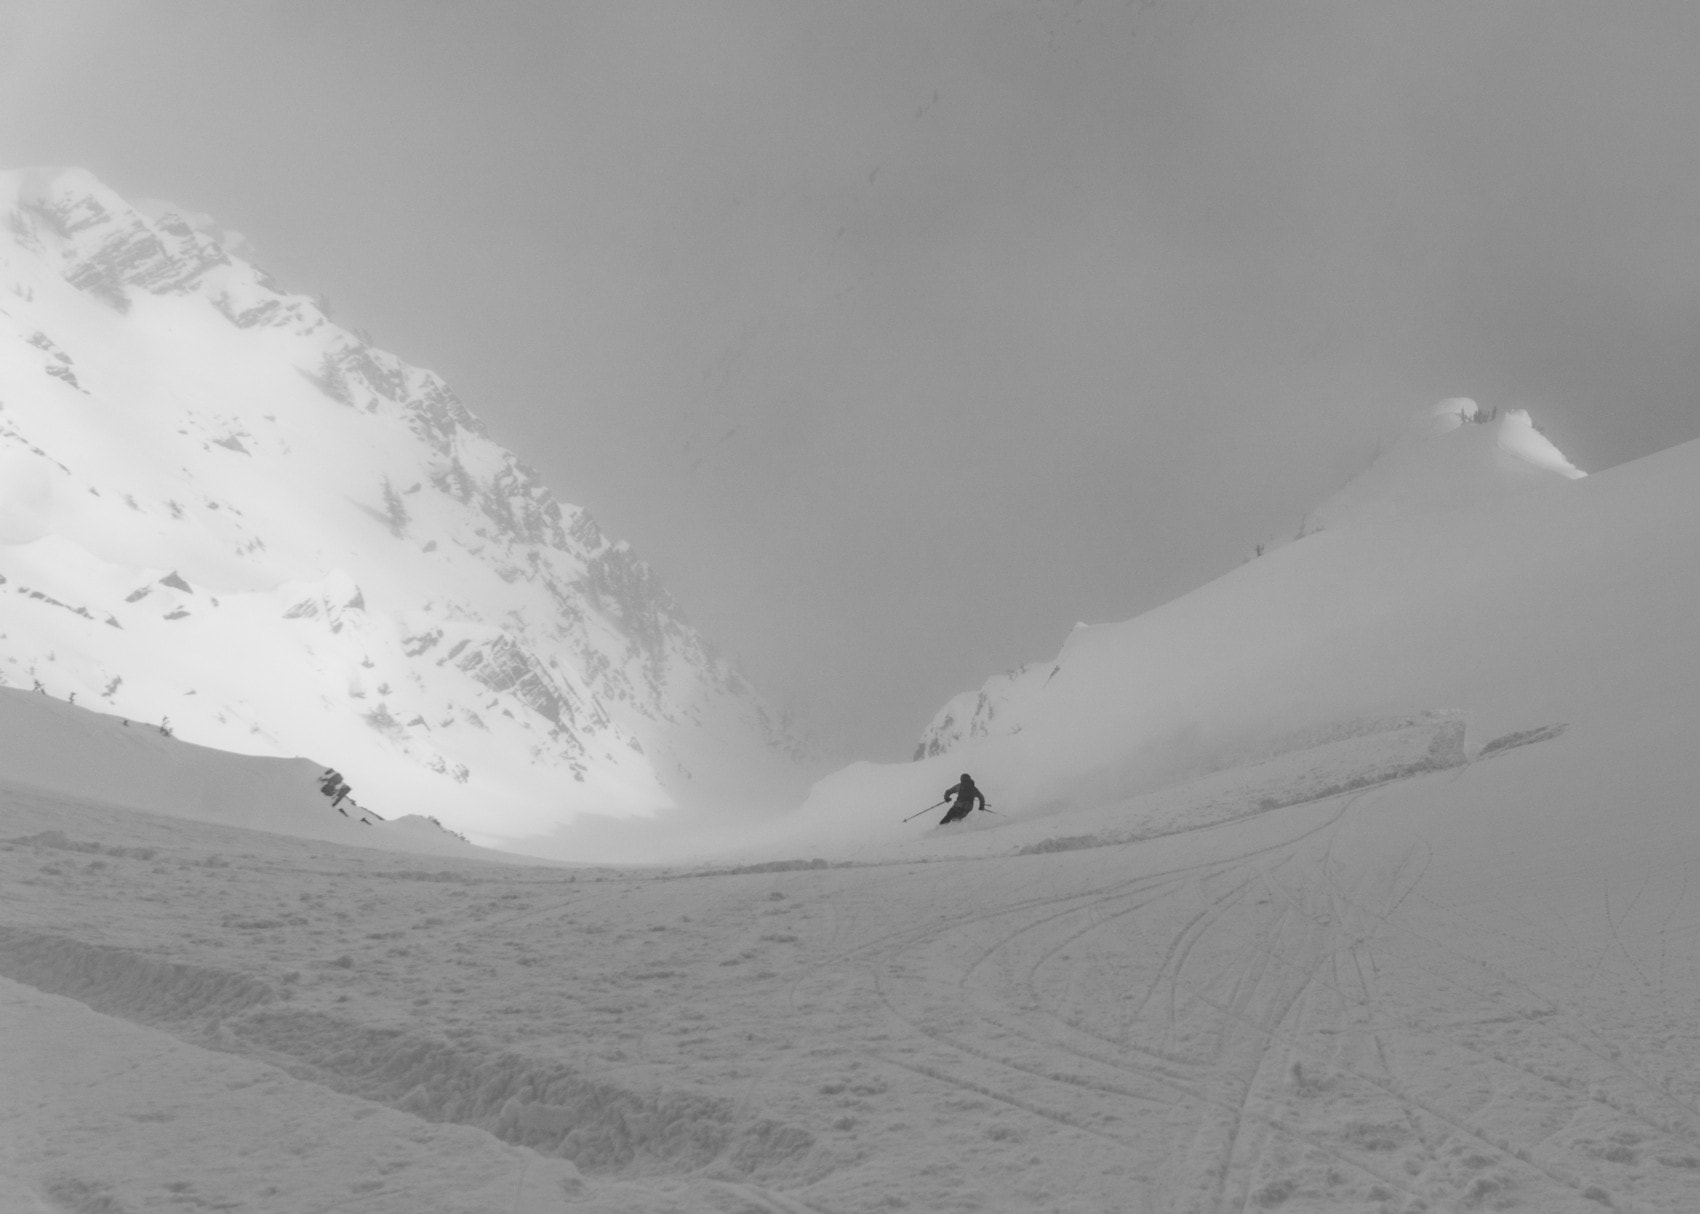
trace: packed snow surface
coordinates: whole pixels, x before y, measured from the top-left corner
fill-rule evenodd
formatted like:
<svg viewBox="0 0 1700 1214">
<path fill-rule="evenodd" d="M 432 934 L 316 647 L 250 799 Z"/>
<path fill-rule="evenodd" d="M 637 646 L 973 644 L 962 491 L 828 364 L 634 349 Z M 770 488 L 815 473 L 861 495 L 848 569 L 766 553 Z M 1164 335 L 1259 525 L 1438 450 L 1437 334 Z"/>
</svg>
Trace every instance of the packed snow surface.
<svg viewBox="0 0 1700 1214">
<path fill-rule="evenodd" d="M 904 855 L 658 869 L 545 869 L 379 852 L 13 790 L 0 800 L 0 1190 L 13 1210 L 471 1211 L 1368 1210 L 1692 1211 L 1700 1199 L 1699 905 L 1687 888 L 1697 853 L 1695 697 L 1685 690 L 1616 725 L 1532 731 L 1470 759 L 1439 746 L 1445 762 L 1363 787 L 1257 811 L 1262 789 L 1294 788 L 1304 764 L 1248 775 L 1249 817 L 1189 829 L 1183 788 L 1167 833 L 1120 843 L 1109 819 L 1052 821 L 1052 832 L 917 832 Z M 1328 744 L 1340 772 L 1357 745 L 1386 760 L 1385 732 Z M 1434 721 L 1406 728 L 1457 738 Z"/>
</svg>

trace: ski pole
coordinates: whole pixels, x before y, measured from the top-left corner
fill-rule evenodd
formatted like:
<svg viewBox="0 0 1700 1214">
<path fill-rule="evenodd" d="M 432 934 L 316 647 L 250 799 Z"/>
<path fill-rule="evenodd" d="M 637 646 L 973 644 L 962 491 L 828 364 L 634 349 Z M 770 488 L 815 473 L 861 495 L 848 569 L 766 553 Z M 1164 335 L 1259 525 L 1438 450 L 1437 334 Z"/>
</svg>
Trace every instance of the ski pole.
<svg viewBox="0 0 1700 1214">
<path fill-rule="evenodd" d="M 949 799 L 948 797 L 939 802 L 935 803 L 916 813 L 911 815 L 902 821 L 907 822 L 947 803 Z"/>
</svg>

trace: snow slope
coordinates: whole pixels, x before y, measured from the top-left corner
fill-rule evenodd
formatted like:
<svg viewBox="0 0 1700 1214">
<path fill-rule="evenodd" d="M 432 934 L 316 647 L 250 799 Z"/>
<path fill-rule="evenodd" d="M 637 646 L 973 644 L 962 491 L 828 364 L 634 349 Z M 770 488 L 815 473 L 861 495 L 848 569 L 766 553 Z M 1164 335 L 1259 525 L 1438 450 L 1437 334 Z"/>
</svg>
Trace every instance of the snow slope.
<svg viewBox="0 0 1700 1214">
<path fill-rule="evenodd" d="M 964 770 L 971 771 L 998 811 L 1016 820 L 1113 802 L 1330 736 L 1360 732 L 1374 722 L 1441 710 L 1463 715 L 1472 744 L 1564 720 L 1577 727 L 1637 702 L 1651 688 L 1694 675 L 1700 663 L 1700 636 L 1691 625 L 1693 603 L 1700 600 L 1700 527 L 1694 486 L 1700 476 L 1700 444 L 1692 443 L 1582 479 L 1520 412 L 1479 424 L 1434 427 L 1396 448 L 1314 515 L 1313 531 L 1174 601 L 1122 624 L 1075 628 L 1055 659 L 1015 681 L 994 680 L 989 727 L 948 746 L 935 734 L 922 742 L 944 752 L 908 765 L 852 767 L 821 782 L 790 826 L 802 834 L 825 831 L 842 840 L 897 841 L 902 806 L 926 806 Z"/>
<path fill-rule="evenodd" d="M 1001 728 L 911 765 L 839 772 L 784 824 L 733 839 L 748 855 L 669 867 L 540 869 L 455 857 L 421 859 L 124 808 L 32 787 L 0 786 L 0 1032 L 24 1048 L 0 1051 L 0 1193 L 18 1210 L 484 1211 L 982 1211 L 1687 1213 L 1700 1208 L 1700 901 L 1690 891 L 1700 852 L 1700 652 L 1692 606 L 1700 589 L 1700 443 L 1593 476 L 1391 511 L 1342 512 L 1317 531 L 1138 621 L 1075 632 L 1042 689 L 992 719 Z M 931 800 L 966 765 L 1002 811 L 949 831 L 899 818 Z M 1461 453 L 1495 431 L 1466 428 Z"/>
<path fill-rule="evenodd" d="M 17 796 L 45 796 L 76 803 L 101 804 L 203 822 L 244 827 L 302 838 L 429 855 L 504 857 L 470 844 L 426 818 L 409 816 L 389 822 L 361 806 L 337 772 L 306 759 L 239 755 L 182 741 L 157 727 L 64 704 L 41 695 L 0 688 L 0 787 Z"/>
<path fill-rule="evenodd" d="M 197 214 L 159 203 L 135 207 L 78 169 L 0 173 L 0 681 L 173 726 L 181 737 L 250 753 L 316 755 L 344 770 L 386 816 L 427 812 L 484 841 L 540 841 L 579 814 L 631 816 L 760 796 L 796 777 L 797 740 L 687 622 L 651 570 L 579 509 L 559 502 L 533 469 L 496 443 L 444 382 L 333 322 L 314 299 L 284 291 L 243 257 L 244 243 Z"/>
<path fill-rule="evenodd" d="M 1456 397 L 1414 414 L 1402 435 L 1365 471 L 1300 521 L 1297 538 L 1347 526 L 1355 532 L 1473 508 L 1493 511 L 1498 504 L 1529 496 L 1544 498 L 1583 476 L 1540 432 L 1526 410 L 1486 413 L 1474 401 Z M 960 694 L 942 708 L 924 731 L 915 757 L 936 756 L 970 739 L 1020 732 L 1033 703 L 1050 697 L 1050 685 L 1062 662 L 1030 663 L 1009 674 L 992 677 L 979 691 Z M 1254 631 L 1252 636 L 1223 635 L 1217 648 L 1229 653 L 1242 644 L 1256 649 L 1265 633 L 1308 633 L 1316 630 L 1301 618 L 1268 618 L 1262 612 L 1260 579 L 1250 579 L 1200 596 L 1244 596 L 1240 621 Z M 1168 695 L 1170 688 L 1142 671 L 1129 677 L 1127 701 Z M 1329 575 L 1337 580 L 1363 582 L 1377 578 L 1376 569 L 1349 567 L 1349 553 Z M 1102 714 L 1120 723 L 1121 712 L 1113 701 L 1102 704 Z M 1403 560 L 1400 537 L 1389 536 L 1391 560 Z M 1259 555 L 1280 550 L 1291 538 L 1264 545 Z M 1169 610 L 1184 614 L 1196 600 L 1190 596 Z M 1122 670 L 1145 663 L 1137 654 L 1124 660 Z M 1188 654 L 1187 673 L 1195 669 L 1197 654 Z M 1324 602 L 1317 609 L 1334 615 L 1336 609 Z M 1304 570 L 1275 576 L 1309 577 Z M 1310 587 L 1318 593 L 1329 593 L 1327 584 Z M 1124 636 L 1131 628 L 1111 630 Z"/>
<path fill-rule="evenodd" d="M 985 848 L 1002 830 L 916 840 L 910 860 L 846 864 L 823 843 L 820 860 L 668 870 L 539 870 L 461 860 L 407 858 L 42 796 L 0 793 L 0 1025 L 14 1048 L 0 1053 L 0 1186 L 16 1209 L 349 1211 L 875 1211 L 897 1209 L 1120 1211 L 1692 1211 L 1700 1200 L 1699 904 L 1688 893 L 1700 840 L 1690 792 L 1698 778 L 1695 692 L 1671 687 L 1636 716 L 1555 734 L 1434 771 L 1129 843 L 1056 830 L 1047 846 Z"/>
</svg>

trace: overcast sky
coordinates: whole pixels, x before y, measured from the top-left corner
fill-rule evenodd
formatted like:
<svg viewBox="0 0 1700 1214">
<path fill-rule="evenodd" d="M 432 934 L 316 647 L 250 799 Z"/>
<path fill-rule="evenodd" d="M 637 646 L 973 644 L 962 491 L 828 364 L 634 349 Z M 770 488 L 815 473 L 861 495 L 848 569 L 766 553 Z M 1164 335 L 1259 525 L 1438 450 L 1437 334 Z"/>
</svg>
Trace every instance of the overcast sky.
<svg viewBox="0 0 1700 1214">
<path fill-rule="evenodd" d="M 1700 7 L 1689 3 L 1097 3 L 534 2 L 0 0 L 0 165 L 80 164 L 129 197 L 165 197 L 244 231 L 286 287 L 326 295 L 337 318 L 413 363 L 440 371 L 501 440 L 651 561 L 694 622 L 733 653 L 773 702 L 801 710 L 836 756 L 903 759 L 938 705 L 997 671 L 1053 655 L 1073 622 L 1125 619 L 1218 575 L 1339 486 L 1408 410 L 1452 394 L 1531 411 L 1563 450 L 1590 472 L 1700 434 Z"/>
</svg>

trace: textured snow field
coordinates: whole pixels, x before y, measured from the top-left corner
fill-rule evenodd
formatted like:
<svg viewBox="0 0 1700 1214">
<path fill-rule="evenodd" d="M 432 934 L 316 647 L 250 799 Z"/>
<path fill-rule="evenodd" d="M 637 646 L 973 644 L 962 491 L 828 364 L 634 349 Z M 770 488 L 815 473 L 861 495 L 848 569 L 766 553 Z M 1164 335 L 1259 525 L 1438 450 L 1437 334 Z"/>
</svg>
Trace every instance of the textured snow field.
<svg viewBox="0 0 1700 1214">
<path fill-rule="evenodd" d="M 915 836 L 909 861 L 875 854 L 765 871 L 525 867 L 385 853 L 113 808 L 14 787 L 0 797 L 0 1197 L 6 1210 L 497 1211 L 1700 1210 L 1700 899 L 1688 890 L 1700 839 L 1694 807 L 1693 692 L 1672 688 L 1665 700 L 1452 768 L 1137 842 L 1082 847 L 1064 819 L 1047 825 L 1072 848 L 1019 855 L 1040 825 Z"/>
</svg>

